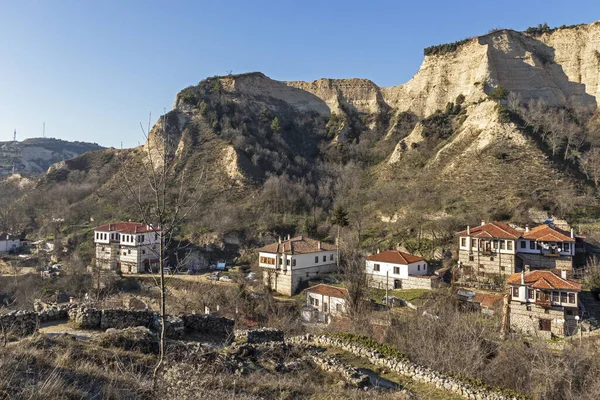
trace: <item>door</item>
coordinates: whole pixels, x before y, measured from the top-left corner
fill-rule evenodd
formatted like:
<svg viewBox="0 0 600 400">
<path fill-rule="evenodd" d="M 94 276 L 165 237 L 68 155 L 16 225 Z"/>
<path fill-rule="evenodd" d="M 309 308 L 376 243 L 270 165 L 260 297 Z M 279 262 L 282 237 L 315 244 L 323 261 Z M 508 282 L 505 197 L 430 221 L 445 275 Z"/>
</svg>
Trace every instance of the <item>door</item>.
<svg viewBox="0 0 600 400">
<path fill-rule="evenodd" d="M 540 319 L 539 322 L 539 329 L 542 331 L 551 331 L 551 320 L 547 319 Z"/>
<path fill-rule="evenodd" d="M 401 289 L 402 287 L 401 280 L 397 279 L 395 279 L 394 282 L 394 289 Z"/>
</svg>

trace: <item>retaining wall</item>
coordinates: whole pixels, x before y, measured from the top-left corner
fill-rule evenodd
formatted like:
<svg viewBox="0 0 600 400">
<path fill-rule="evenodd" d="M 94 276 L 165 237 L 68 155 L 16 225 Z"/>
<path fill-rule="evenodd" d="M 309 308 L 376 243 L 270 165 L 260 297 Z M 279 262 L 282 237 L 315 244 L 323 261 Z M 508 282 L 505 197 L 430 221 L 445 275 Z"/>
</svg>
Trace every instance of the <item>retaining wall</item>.
<svg viewBox="0 0 600 400">
<path fill-rule="evenodd" d="M 255 343 L 278 342 L 284 342 L 284 335 L 283 331 L 277 329 L 267 328 L 260 328 L 262 329 L 244 330 L 236 330 L 234 335 L 236 341 L 241 341 L 253 344 Z"/>
<path fill-rule="evenodd" d="M 372 364 L 388 368 L 400 374 L 407 376 L 416 381 L 433 385 L 440 389 L 446 390 L 465 397 L 469 399 L 486 400 L 507 400 L 512 398 L 488 389 L 474 386 L 452 377 L 448 376 L 426 367 L 420 366 L 409 361 L 397 358 L 384 356 L 379 351 L 368 348 L 355 343 L 351 343 L 340 339 L 324 336 L 318 336 L 307 335 L 291 338 L 289 341 L 293 343 L 322 346 L 323 347 L 335 347 L 351 353 L 358 356 L 367 358 Z"/>
<path fill-rule="evenodd" d="M 0 332 L 4 332 L 9 337 L 16 337 L 20 338 L 31 335 L 37 332 L 38 324 L 38 316 L 36 312 L 18 311 L 14 311 L 7 314 L 0 316 Z"/>
</svg>

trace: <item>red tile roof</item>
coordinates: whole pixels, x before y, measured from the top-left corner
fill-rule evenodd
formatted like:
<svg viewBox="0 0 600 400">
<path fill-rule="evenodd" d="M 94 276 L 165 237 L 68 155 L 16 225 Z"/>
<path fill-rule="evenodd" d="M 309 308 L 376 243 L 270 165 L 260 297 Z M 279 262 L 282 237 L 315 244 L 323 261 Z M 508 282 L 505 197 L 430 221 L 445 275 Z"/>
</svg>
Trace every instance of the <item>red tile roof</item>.
<svg viewBox="0 0 600 400">
<path fill-rule="evenodd" d="M 522 238 L 532 240 L 554 242 L 572 242 L 576 241 L 563 231 L 545 224 L 540 225 L 529 230 L 529 232 L 521 231 L 501 222 L 494 221 L 487 224 L 470 228 L 470 234 L 465 230 L 457 233 L 457 236 L 468 236 L 478 238 L 509 239 L 517 239 Z"/>
<path fill-rule="evenodd" d="M 158 231 L 161 230 L 157 227 L 153 227 L 145 224 L 134 222 L 120 222 L 113 224 L 106 224 L 95 228 L 96 231 L 111 232 L 117 231 L 121 233 L 133 234 L 136 233 L 142 233 Z"/>
<path fill-rule="evenodd" d="M 497 303 L 503 302 L 503 295 L 497 295 L 486 293 L 476 292 L 472 299 L 472 302 L 480 304 L 481 307 L 486 308 L 494 309 L 501 305 Z"/>
<path fill-rule="evenodd" d="M 528 231 L 530 232 L 523 232 L 523 238 L 525 239 L 541 241 L 558 242 L 575 242 L 575 240 L 565 233 L 559 229 L 553 228 L 548 225 L 543 224 L 533 228 Z"/>
<path fill-rule="evenodd" d="M 301 236 L 298 236 L 282 242 L 273 243 L 258 249 L 259 252 L 271 253 L 276 254 L 274 253 L 296 254 L 313 253 L 325 251 L 332 251 L 336 249 L 333 244 L 322 242 Z"/>
<path fill-rule="evenodd" d="M 470 234 L 467 233 L 467 230 L 462 231 L 457 233 L 458 236 L 465 236 L 487 238 L 513 239 L 517 239 L 521 237 L 522 233 L 506 224 L 500 222 L 494 221 L 489 223 L 482 225 L 470 228 Z"/>
<path fill-rule="evenodd" d="M 346 288 L 337 287 L 323 284 L 319 284 L 309 288 L 305 290 L 308 292 L 319 294 L 332 297 L 341 298 L 348 298 L 348 292 Z"/>
<path fill-rule="evenodd" d="M 386 251 L 366 257 L 367 260 L 374 261 L 384 262 L 396 264 L 401 264 L 405 265 L 416 262 L 425 261 L 423 257 L 413 255 L 403 252 L 395 250 L 386 250 Z"/>
<path fill-rule="evenodd" d="M 578 281 L 570 279 L 563 279 L 552 271 L 548 270 L 536 270 L 529 272 L 524 273 L 524 282 L 526 286 L 542 289 L 560 289 L 580 291 L 582 287 Z M 521 285 L 522 273 L 514 273 L 508 279 L 508 284 L 513 285 Z"/>
</svg>

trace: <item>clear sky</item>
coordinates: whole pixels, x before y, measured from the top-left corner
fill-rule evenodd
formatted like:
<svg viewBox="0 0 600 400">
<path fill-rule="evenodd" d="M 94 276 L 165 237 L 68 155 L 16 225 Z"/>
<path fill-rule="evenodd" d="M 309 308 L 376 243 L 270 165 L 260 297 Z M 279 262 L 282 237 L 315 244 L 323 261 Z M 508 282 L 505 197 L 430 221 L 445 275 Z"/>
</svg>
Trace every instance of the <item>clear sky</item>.
<svg viewBox="0 0 600 400">
<path fill-rule="evenodd" d="M 48 137 L 95 142 L 105 146 L 135 146 L 144 139 L 138 124 L 147 120 L 150 111 L 154 121 L 165 109 L 169 110 L 178 91 L 209 76 L 258 71 L 278 80 L 313 80 L 323 77 L 339 78 L 358 77 L 370 79 L 382 87 L 405 83 L 418 70 L 423 58 L 422 49 L 426 46 L 448 42 L 484 33 L 498 27 L 520 30 L 545 22 L 552 26 L 588 23 L 600 19 L 600 1 L 504 0 L 405 1 L 401 0 L 249 0 L 205 1 L 78 0 L 0 1 L 0 141 L 11 140 L 16 127 L 18 139 L 41 136 L 44 121 Z"/>
</svg>

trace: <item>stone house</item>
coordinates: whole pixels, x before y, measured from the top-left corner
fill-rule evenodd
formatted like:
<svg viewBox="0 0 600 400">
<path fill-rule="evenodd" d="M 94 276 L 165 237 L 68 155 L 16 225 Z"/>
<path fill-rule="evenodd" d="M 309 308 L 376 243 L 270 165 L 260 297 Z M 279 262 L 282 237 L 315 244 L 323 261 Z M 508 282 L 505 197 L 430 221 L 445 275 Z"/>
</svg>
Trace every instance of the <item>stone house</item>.
<svg viewBox="0 0 600 400">
<path fill-rule="evenodd" d="M 12 235 L 6 232 L 0 232 L 0 252 L 7 252 L 15 250 L 22 246 L 20 238 L 17 236 Z"/>
<path fill-rule="evenodd" d="M 457 233 L 459 248 L 458 254 L 459 266 L 467 275 L 481 279 L 497 276 L 505 277 L 523 270 L 526 265 L 534 269 L 558 269 L 571 270 L 575 251 L 575 240 L 572 230 L 570 236 L 558 229 L 544 224 L 531 229 L 519 229 L 503 223 L 495 221 L 488 223 L 484 222 L 479 226 L 467 229 Z"/>
<path fill-rule="evenodd" d="M 323 284 L 321 284 L 311 287 L 306 290 L 306 308 L 303 312 L 303 318 L 308 321 L 316 321 L 330 323 L 333 318 L 341 316 L 346 312 L 346 302 L 348 298 L 348 292 L 346 288 L 337 287 Z"/>
<path fill-rule="evenodd" d="M 579 294 L 581 290 L 581 285 L 578 281 L 567 278 L 566 271 L 536 270 L 516 273 L 508 277 L 509 297 L 509 306 L 508 310 L 510 327 L 533 336 L 539 336 L 548 339 L 554 336 L 568 336 L 576 333 L 579 301 Z"/>
<path fill-rule="evenodd" d="M 156 272 L 158 269 L 160 253 L 159 246 L 161 238 L 164 244 L 164 238 L 159 227 L 133 222 L 121 222 L 99 226 L 94 231 L 94 241 L 96 245 L 96 266 L 105 270 L 120 271 L 124 273 L 137 273 Z"/>
<path fill-rule="evenodd" d="M 396 250 L 387 250 L 366 257 L 365 270 L 369 286 L 382 289 L 386 288 L 391 289 L 430 289 L 439 283 L 439 276 L 428 274 L 428 265 L 426 260 L 422 257 L 413 255 Z"/>
<path fill-rule="evenodd" d="M 295 294 L 303 283 L 318 275 L 335 271 L 336 267 L 336 249 L 334 245 L 301 236 L 292 238 L 288 236 L 288 240 L 276 242 L 258 249 L 259 255 L 259 267 L 263 273 L 263 279 L 266 285 L 277 292 L 289 296 Z"/>
</svg>

